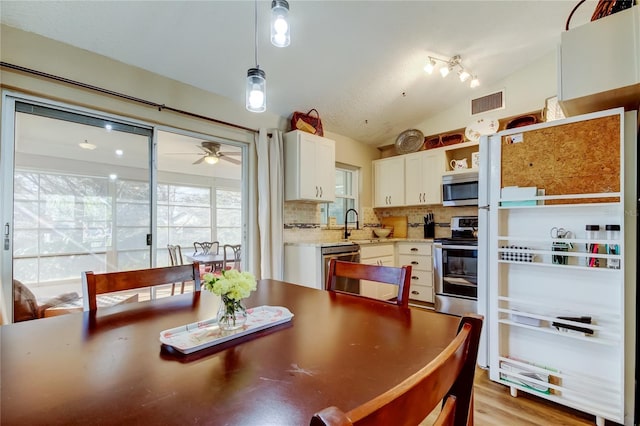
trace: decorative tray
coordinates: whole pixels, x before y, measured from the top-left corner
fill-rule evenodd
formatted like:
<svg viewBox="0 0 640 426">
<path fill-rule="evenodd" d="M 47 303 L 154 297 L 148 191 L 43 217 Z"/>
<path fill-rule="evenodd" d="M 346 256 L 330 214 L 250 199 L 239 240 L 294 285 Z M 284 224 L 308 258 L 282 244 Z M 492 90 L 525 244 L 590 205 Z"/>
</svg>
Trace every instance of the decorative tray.
<svg viewBox="0 0 640 426">
<path fill-rule="evenodd" d="M 160 341 L 182 353 L 187 354 L 225 342 L 271 327 L 290 321 L 294 315 L 286 308 L 278 306 L 261 306 L 247 309 L 247 320 L 243 327 L 237 330 L 225 332 L 220 329 L 215 318 L 193 323 L 170 329 L 165 330 L 160 333 Z"/>
</svg>

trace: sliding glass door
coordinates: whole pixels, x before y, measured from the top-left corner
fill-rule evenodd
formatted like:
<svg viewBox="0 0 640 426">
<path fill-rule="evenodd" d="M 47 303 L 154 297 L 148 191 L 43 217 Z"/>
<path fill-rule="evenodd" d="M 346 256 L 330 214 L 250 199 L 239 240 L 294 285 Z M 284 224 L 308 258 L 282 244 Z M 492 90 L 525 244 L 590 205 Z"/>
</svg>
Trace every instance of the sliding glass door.
<svg viewBox="0 0 640 426">
<path fill-rule="evenodd" d="M 4 94 L 0 164 L 2 198 L 0 202 L 4 245 L 0 255 L 0 279 L 5 308 L 9 311 L 31 306 L 42 307 L 55 298 L 73 301 L 64 311 L 42 310 L 32 314 L 38 317 L 55 315 L 82 309 L 81 275 L 82 271 L 107 272 L 170 265 L 167 245 L 181 245 L 184 253 L 192 253 L 195 241 L 217 241 L 222 244 L 245 244 L 247 232 L 246 207 L 247 145 L 197 133 L 153 126 L 25 97 L 14 97 Z M 138 300 L 165 294 L 146 291 L 139 295 Z M 9 315 L 9 320 L 30 319 Z"/>
<path fill-rule="evenodd" d="M 241 244 L 243 239 L 242 216 L 242 191 L 241 180 L 242 172 L 243 148 L 203 135 L 179 133 L 161 130 L 158 134 L 157 155 L 157 223 L 155 235 L 157 236 L 157 261 L 159 266 L 168 264 L 169 260 L 167 245 L 180 245 L 184 254 L 192 254 L 194 250 L 194 242 L 218 242 L 221 248 L 224 244 Z"/>
<path fill-rule="evenodd" d="M 12 238 L 10 248 L 12 279 L 7 284 L 7 274 L 3 274 L 3 287 L 12 286 L 12 299 L 19 292 L 21 306 L 13 306 L 17 309 L 43 305 L 49 300 L 64 295 L 65 300 L 72 301 L 74 292 L 81 297 L 81 271 L 103 272 L 147 268 L 152 264 L 150 241 L 151 235 L 150 151 L 153 133 L 151 128 L 86 113 L 12 99 L 4 105 L 13 110 L 13 152 L 3 149 L 5 156 L 13 156 L 11 181 L 13 193 L 11 219 L 4 222 Z M 11 167 L 4 157 L 3 167 Z"/>
</svg>

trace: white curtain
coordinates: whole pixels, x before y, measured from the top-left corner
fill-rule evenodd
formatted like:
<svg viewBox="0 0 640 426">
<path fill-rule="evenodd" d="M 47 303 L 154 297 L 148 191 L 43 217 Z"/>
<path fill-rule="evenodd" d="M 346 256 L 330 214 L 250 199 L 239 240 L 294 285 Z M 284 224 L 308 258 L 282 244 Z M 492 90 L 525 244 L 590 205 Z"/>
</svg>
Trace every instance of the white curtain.
<svg viewBox="0 0 640 426">
<path fill-rule="evenodd" d="M 261 278 L 283 279 L 283 260 L 284 256 L 283 241 L 283 205 L 284 193 L 283 144 L 282 132 L 276 129 L 270 130 L 271 136 L 268 135 L 267 129 L 261 128 L 257 136 L 256 147 L 257 151 L 258 215 L 260 274 Z"/>
</svg>

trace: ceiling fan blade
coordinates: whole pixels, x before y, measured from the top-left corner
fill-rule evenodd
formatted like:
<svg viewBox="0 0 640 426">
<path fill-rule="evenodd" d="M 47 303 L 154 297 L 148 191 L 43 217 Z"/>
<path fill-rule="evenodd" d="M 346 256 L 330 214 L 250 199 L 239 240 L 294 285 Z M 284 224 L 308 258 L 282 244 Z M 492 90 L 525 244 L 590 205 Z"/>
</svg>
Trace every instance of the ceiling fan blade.
<svg viewBox="0 0 640 426">
<path fill-rule="evenodd" d="M 241 165 L 242 163 L 240 160 L 234 159 L 227 156 L 222 155 L 218 158 L 222 158 L 221 159 L 236 165 Z"/>
<path fill-rule="evenodd" d="M 203 157 L 202 157 L 194 162 L 192 164 L 194 165 L 202 163 L 205 159 L 204 155 Z"/>
<path fill-rule="evenodd" d="M 166 153 L 162 155 L 203 155 L 200 153 L 191 153 L 183 152 L 179 153 L 176 152 L 172 153 Z"/>
<path fill-rule="evenodd" d="M 214 153 L 210 150 L 200 145 L 195 145 L 200 149 L 206 154 L 211 154 Z"/>
<path fill-rule="evenodd" d="M 240 152 L 219 152 L 219 154 L 224 155 L 230 156 L 228 155 L 239 156 L 243 154 Z"/>
</svg>

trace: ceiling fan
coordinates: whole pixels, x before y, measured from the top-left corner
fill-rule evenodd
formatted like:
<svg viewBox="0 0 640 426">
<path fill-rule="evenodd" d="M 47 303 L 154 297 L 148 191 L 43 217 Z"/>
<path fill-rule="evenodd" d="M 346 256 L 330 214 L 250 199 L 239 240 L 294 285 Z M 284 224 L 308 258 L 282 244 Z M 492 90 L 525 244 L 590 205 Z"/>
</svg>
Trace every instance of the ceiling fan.
<svg viewBox="0 0 640 426">
<path fill-rule="evenodd" d="M 219 143 L 208 141 L 204 141 L 199 145 L 195 145 L 203 151 L 202 157 L 192 163 L 195 164 L 199 164 L 203 162 L 210 164 L 216 164 L 221 159 L 225 161 L 229 162 L 233 164 L 240 165 L 241 161 L 237 159 L 228 156 L 235 155 L 241 155 L 241 152 L 221 152 L 220 149 L 221 145 Z"/>
</svg>

